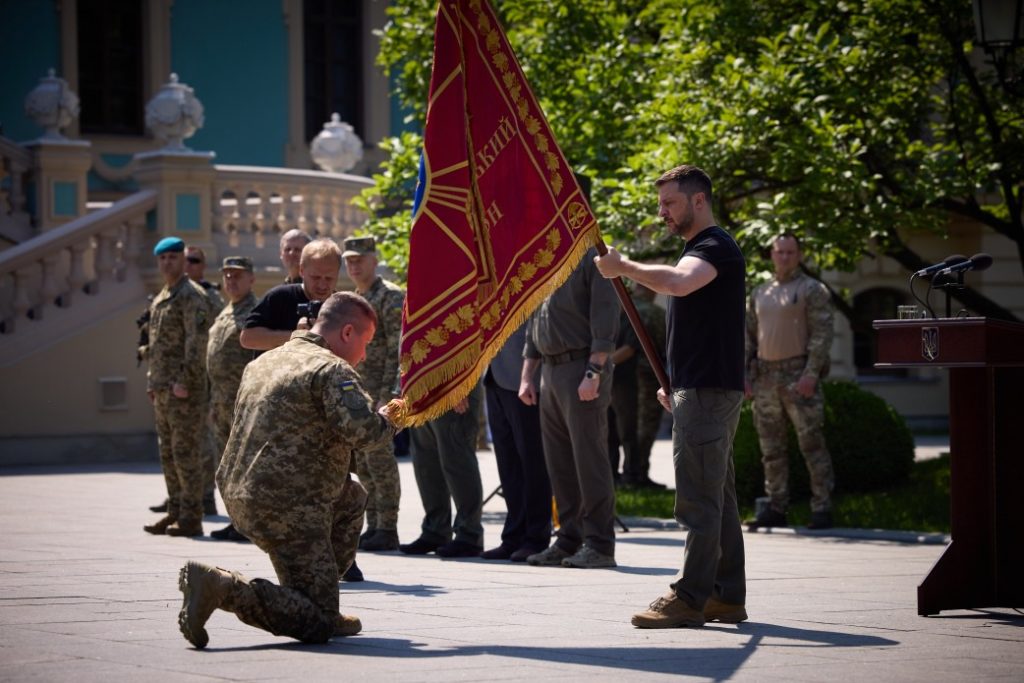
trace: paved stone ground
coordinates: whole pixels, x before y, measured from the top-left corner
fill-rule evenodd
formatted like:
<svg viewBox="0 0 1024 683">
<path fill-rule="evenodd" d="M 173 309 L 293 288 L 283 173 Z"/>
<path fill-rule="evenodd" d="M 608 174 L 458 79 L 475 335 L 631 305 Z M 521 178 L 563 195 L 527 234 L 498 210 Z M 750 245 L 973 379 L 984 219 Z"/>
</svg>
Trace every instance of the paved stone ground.
<svg viewBox="0 0 1024 683">
<path fill-rule="evenodd" d="M 556 679 L 561 681 L 686 679 L 716 681 L 899 681 L 1024 680 L 1024 615 L 1009 609 L 956 611 L 925 619 L 916 615 L 916 586 L 942 551 L 942 544 L 850 538 L 850 534 L 766 533 L 746 534 L 750 621 L 738 626 L 712 624 L 702 629 L 642 630 L 629 626 L 629 617 L 665 591 L 682 559 L 682 532 L 663 524 L 619 534 L 617 570 L 580 570 L 384 554 L 360 554 L 367 582 L 341 585 L 342 609 L 362 617 L 364 633 L 321 646 L 307 646 L 254 629 L 219 611 L 207 625 L 212 639 L 207 650 L 194 651 L 177 632 L 177 570 L 187 558 L 213 563 L 256 577 L 274 578 L 268 558 L 248 544 L 147 536 L 140 526 L 156 517 L 144 509 L 164 497 L 156 463 L 0 470 L 0 681 L 254 681 L 299 680 L 422 681 Z M 405 542 L 416 537 L 421 511 L 408 458 L 400 463 L 405 493 L 399 529 Z M 498 542 L 504 507 L 498 496 L 484 508 L 488 547 Z M 669 442 L 660 441 L 654 457 L 654 478 L 668 482 L 671 456 Z M 479 458 L 487 492 L 498 486 L 493 454 L 484 450 Z M 225 518 L 206 518 L 206 531 L 220 527 Z"/>
</svg>

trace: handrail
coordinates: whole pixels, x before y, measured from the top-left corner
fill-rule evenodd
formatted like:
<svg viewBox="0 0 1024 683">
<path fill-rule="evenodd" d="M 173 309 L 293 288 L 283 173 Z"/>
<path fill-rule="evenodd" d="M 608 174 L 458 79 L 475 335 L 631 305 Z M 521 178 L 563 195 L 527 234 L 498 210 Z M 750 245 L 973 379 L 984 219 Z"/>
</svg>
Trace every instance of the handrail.
<svg viewBox="0 0 1024 683">
<path fill-rule="evenodd" d="M 126 220 L 131 217 L 155 208 L 157 204 L 157 190 L 142 190 L 116 202 L 109 207 L 80 217 L 10 249 L 0 252 L 0 272 L 9 272 L 32 265 L 38 262 L 41 253 L 48 253 L 70 247 L 80 242 L 83 237 L 106 228 L 112 223 Z"/>
<path fill-rule="evenodd" d="M 263 179 L 276 177 L 287 182 L 293 182 L 317 185 L 333 185 L 340 181 L 367 187 L 374 185 L 372 180 L 363 176 L 341 173 L 336 173 L 306 169 L 279 168 L 239 165 L 213 165 L 218 175 L 218 181 L 226 181 L 252 179 Z"/>
</svg>

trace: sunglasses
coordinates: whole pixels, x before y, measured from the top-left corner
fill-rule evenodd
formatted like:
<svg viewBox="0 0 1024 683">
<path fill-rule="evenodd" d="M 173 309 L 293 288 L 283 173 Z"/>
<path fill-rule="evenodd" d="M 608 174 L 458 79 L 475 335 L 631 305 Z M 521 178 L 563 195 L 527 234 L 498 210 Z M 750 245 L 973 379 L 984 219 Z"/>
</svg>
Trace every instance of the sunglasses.
<svg viewBox="0 0 1024 683">
<path fill-rule="evenodd" d="M 204 261 L 200 258 L 196 257 L 188 257 L 187 256 L 186 261 L 191 264 L 202 264 L 203 262 Z"/>
</svg>

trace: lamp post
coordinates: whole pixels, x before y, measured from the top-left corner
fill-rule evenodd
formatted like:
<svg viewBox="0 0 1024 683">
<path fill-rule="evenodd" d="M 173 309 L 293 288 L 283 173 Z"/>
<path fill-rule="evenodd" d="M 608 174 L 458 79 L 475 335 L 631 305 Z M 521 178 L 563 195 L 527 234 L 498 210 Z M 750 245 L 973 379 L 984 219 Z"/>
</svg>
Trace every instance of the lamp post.
<svg viewBox="0 0 1024 683">
<path fill-rule="evenodd" d="M 1011 94 L 1020 94 L 1020 75 L 1016 66 L 1016 54 L 1024 38 L 1024 0 L 973 0 L 973 4 L 977 43 L 990 57 L 1002 86 Z"/>
</svg>

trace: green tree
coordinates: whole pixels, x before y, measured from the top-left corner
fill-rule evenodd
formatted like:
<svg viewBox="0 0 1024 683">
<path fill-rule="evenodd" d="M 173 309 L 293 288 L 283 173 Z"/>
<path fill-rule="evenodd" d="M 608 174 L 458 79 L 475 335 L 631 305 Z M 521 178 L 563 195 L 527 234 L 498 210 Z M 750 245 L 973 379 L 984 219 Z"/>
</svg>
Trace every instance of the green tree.
<svg viewBox="0 0 1024 683">
<path fill-rule="evenodd" d="M 969 218 L 1015 243 L 1024 269 L 1024 229 L 1021 210 L 1024 174 L 1024 109 L 972 50 L 973 26 L 970 5 L 960 0 L 856 0 L 821 2 L 794 0 L 553 0 L 502 0 L 493 2 L 568 160 L 594 180 L 593 204 L 604 233 L 637 257 L 673 258 L 680 248 L 656 222 L 651 180 L 663 170 L 686 160 L 710 169 L 716 181 L 717 217 L 736 235 L 748 254 L 756 255 L 772 234 L 788 229 L 802 235 L 816 272 L 827 269 L 850 270 L 864 257 L 887 255 L 912 271 L 929 264 L 907 244 L 915 233 L 947 234 L 951 217 Z M 381 64 L 397 78 L 400 100 L 415 121 L 422 122 L 429 78 L 435 3 L 427 0 L 394 0 L 388 10 L 392 19 L 382 34 Z M 375 234 L 398 238 L 409 226 L 385 195 L 367 228 Z M 414 181 L 415 165 L 401 156 L 377 178 L 381 194 Z M 969 288 L 956 296 L 963 304 L 984 315 L 1012 318 L 1001 306 Z M 755 267 L 768 268 L 754 255 Z"/>
</svg>

